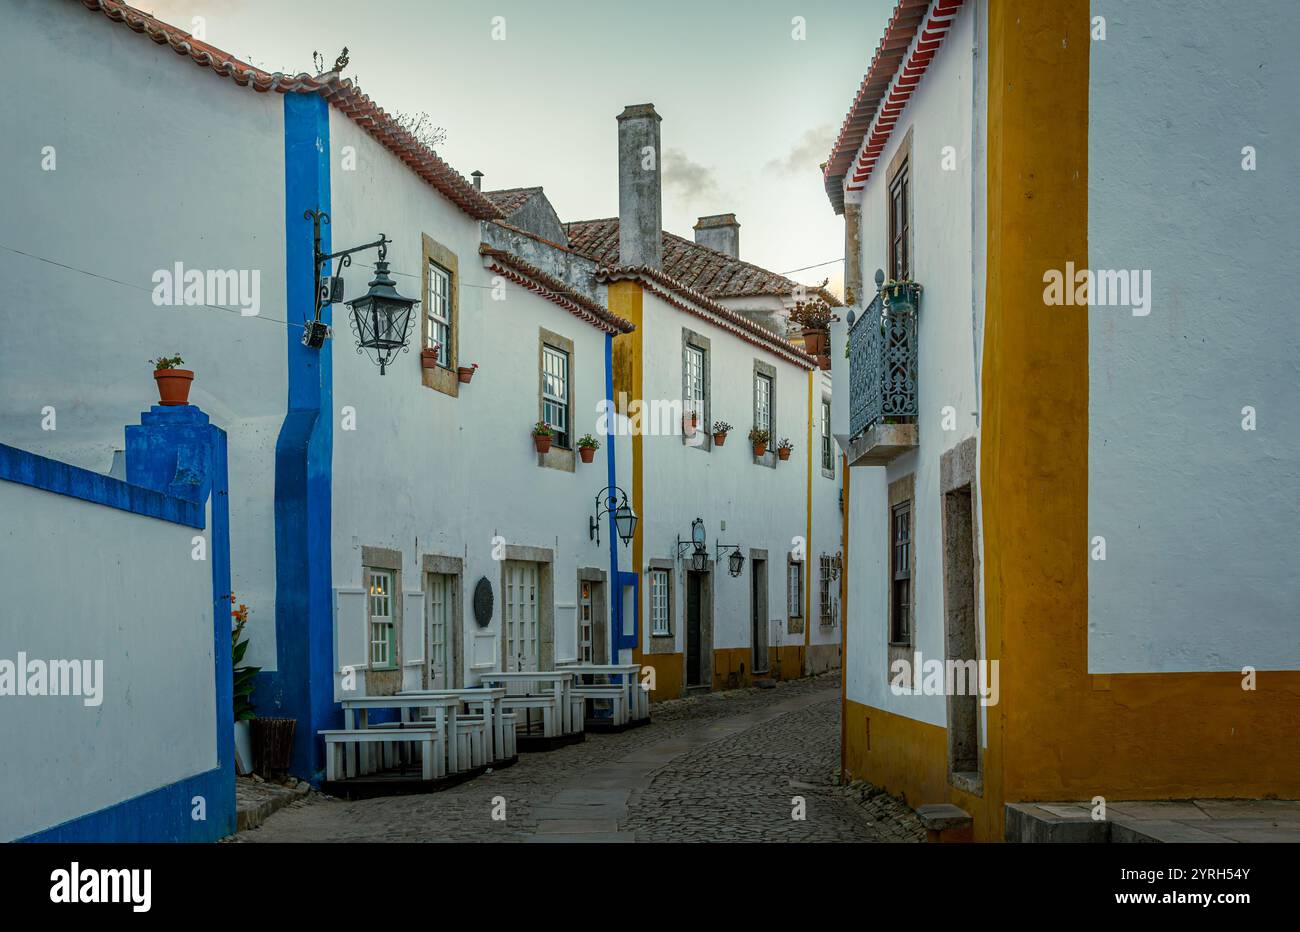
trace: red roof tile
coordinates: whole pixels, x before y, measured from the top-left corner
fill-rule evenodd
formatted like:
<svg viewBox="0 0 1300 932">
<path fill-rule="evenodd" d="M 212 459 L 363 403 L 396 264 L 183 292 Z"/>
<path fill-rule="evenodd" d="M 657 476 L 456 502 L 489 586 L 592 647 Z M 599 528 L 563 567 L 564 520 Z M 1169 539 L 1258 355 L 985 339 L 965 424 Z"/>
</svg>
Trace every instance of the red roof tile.
<svg viewBox="0 0 1300 932">
<path fill-rule="evenodd" d="M 504 189 L 482 192 L 484 197 L 491 201 L 501 212 L 503 216 L 508 217 L 521 208 L 535 195 L 543 192 L 543 187 L 523 187 L 519 188 Z"/>
<path fill-rule="evenodd" d="M 81 0 L 83 6 L 148 37 L 157 44 L 167 45 L 178 54 L 186 56 L 197 66 L 210 68 L 221 77 L 229 77 L 241 86 L 251 86 L 257 92 L 319 93 L 411 168 L 415 173 L 471 216 L 482 220 L 502 217 L 497 208 L 434 152 L 419 142 L 348 79 L 342 78 L 335 71 L 312 77 L 304 73 L 294 76 L 264 71 L 192 36 L 178 27 L 166 23 L 119 0 Z"/>
<path fill-rule="evenodd" d="M 482 243 L 479 248 L 480 254 L 490 260 L 489 269 L 540 295 L 601 330 L 611 333 L 628 333 L 635 329 L 634 325 L 585 295 L 570 288 L 568 284 L 504 250 Z"/>
</svg>

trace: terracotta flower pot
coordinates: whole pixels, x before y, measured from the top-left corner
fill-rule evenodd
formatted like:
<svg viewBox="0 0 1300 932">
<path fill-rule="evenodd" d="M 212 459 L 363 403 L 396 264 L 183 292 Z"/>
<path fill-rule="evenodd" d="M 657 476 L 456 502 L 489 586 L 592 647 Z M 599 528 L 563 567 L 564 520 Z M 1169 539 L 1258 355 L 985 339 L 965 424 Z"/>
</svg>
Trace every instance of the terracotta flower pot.
<svg viewBox="0 0 1300 932">
<path fill-rule="evenodd" d="M 789 459 L 792 451 L 790 448 L 778 448 L 777 452 L 779 460 L 785 461 Z"/>
<path fill-rule="evenodd" d="M 577 449 L 583 463 L 593 463 L 596 448 L 587 446 L 582 446 Z"/>
<path fill-rule="evenodd" d="M 686 436 L 690 437 L 695 435 L 698 425 L 698 415 L 692 414 L 683 416 L 683 431 Z"/>
<path fill-rule="evenodd" d="M 713 433 L 714 444 L 719 447 L 724 445 L 727 436 L 726 432 Z"/>
<path fill-rule="evenodd" d="M 831 358 L 829 354 L 822 354 L 817 357 L 819 369 L 822 371 L 830 371 L 832 367 L 831 362 Z"/>
<path fill-rule="evenodd" d="M 462 383 L 470 383 L 476 370 L 472 367 L 458 367 L 458 380 Z"/>
<path fill-rule="evenodd" d="M 767 444 L 764 442 L 757 442 L 753 444 L 753 454 L 757 457 L 765 456 Z"/>
<path fill-rule="evenodd" d="M 544 436 L 534 435 L 533 438 L 536 450 L 540 454 L 544 454 L 550 451 L 553 439 L 552 436 Z"/>
<path fill-rule="evenodd" d="M 438 364 L 438 351 L 433 349 L 426 348 L 421 351 L 420 360 L 422 368 L 429 369 L 437 368 Z"/>
<path fill-rule="evenodd" d="M 828 331 L 824 329 L 804 329 L 802 333 L 805 351 L 811 355 L 821 355 L 825 353 L 828 336 Z"/>
<path fill-rule="evenodd" d="M 160 404 L 164 406 L 182 406 L 188 404 L 188 397 L 194 374 L 192 370 L 176 369 L 163 369 L 154 371 L 154 377 L 156 381 L 160 397 Z"/>
</svg>

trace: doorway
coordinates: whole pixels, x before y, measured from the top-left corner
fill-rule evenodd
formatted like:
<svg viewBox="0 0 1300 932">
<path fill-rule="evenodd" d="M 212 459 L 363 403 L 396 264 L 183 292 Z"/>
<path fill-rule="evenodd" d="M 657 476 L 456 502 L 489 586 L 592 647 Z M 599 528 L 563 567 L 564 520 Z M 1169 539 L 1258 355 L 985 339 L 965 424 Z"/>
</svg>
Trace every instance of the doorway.
<svg viewBox="0 0 1300 932">
<path fill-rule="evenodd" d="M 751 568 L 751 615 L 752 673 L 757 674 L 765 674 L 769 672 L 769 632 L 767 598 L 768 591 L 767 560 L 762 558 L 751 558 L 750 564 Z"/>
<path fill-rule="evenodd" d="M 972 487 L 968 484 L 945 492 L 943 498 L 945 639 L 946 668 L 956 674 L 947 691 L 948 742 L 950 780 L 956 785 L 976 793 L 981 782 L 979 675 L 976 584 L 976 550 Z"/>
<path fill-rule="evenodd" d="M 539 670 L 542 642 L 539 589 L 539 565 L 533 562 L 507 561 L 504 566 L 505 587 L 503 608 L 505 653 L 502 665 L 507 672 L 534 672 Z"/>
<path fill-rule="evenodd" d="M 453 660 L 457 655 L 455 648 L 455 640 L 458 634 L 456 620 L 456 577 L 450 574 L 428 573 L 426 577 L 427 585 L 428 669 L 427 684 L 429 689 L 449 689 L 455 686 Z"/>
<path fill-rule="evenodd" d="M 689 570 L 686 575 L 686 622 L 687 686 L 706 685 L 703 679 L 704 658 L 703 653 L 703 574 Z"/>
</svg>

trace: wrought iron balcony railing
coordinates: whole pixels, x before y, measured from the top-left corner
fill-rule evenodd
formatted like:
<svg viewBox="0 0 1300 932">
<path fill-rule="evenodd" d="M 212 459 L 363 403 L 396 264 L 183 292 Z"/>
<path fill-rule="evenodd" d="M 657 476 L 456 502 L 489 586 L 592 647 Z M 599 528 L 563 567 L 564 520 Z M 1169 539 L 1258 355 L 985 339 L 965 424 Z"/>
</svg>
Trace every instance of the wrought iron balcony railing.
<svg viewBox="0 0 1300 932">
<path fill-rule="evenodd" d="M 913 283 L 890 286 L 882 291 L 884 273 L 878 269 L 875 277 L 877 288 L 876 296 L 857 319 L 850 313 L 848 338 L 850 377 L 850 435 L 855 437 L 878 423 L 904 423 L 912 421 L 918 413 L 917 381 L 918 359 L 918 319 L 920 286 Z"/>
</svg>

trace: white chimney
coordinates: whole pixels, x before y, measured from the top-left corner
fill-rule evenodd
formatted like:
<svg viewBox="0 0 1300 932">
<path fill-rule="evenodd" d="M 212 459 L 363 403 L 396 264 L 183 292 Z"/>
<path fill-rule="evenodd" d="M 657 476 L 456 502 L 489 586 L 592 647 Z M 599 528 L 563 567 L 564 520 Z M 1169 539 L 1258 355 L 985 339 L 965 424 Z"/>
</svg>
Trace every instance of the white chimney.
<svg viewBox="0 0 1300 932">
<path fill-rule="evenodd" d="M 696 243 L 726 254 L 734 258 L 739 258 L 739 225 L 733 212 L 725 214 L 700 217 L 694 227 Z"/>
<path fill-rule="evenodd" d="M 649 266 L 657 269 L 662 267 L 662 221 L 659 117 L 652 104 L 628 105 L 618 117 L 619 195 L 619 264 L 626 266 Z"/>
</svg>

